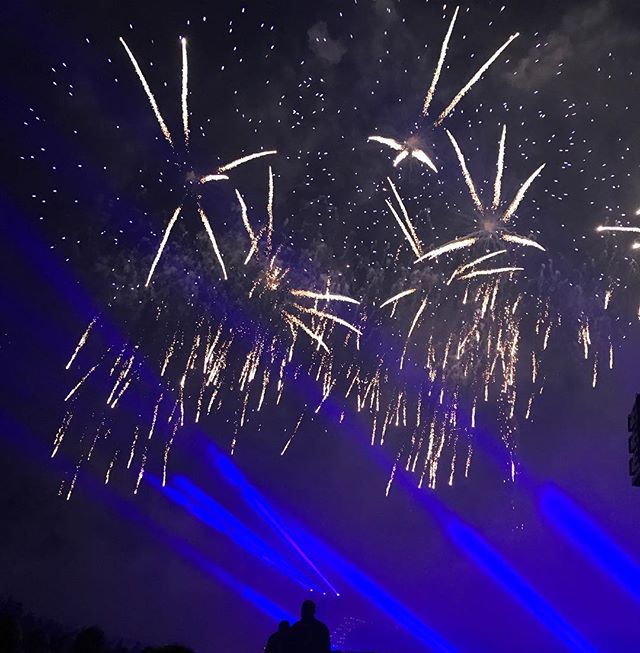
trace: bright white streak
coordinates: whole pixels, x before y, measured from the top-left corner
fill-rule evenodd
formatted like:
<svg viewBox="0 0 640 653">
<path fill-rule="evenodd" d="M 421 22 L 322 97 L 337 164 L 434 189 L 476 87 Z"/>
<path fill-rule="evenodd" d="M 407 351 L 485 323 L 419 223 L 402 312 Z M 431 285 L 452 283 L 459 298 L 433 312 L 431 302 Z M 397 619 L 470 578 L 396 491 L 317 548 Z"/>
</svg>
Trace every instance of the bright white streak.
<svg viewBox="0 0 640 653">
<path fill-rule="evenodd" d="M 433 162 L 423 150 L 419 149 L 411 150 L 411 156 L 421 162 L 429 166 L 434 172 L 438 172 L 437 168 Z"/>
<path fill-rule="evenodd" d="M 149 286 L 150 282 L 167 242 L 172 229 L 179 215 L 182 206 L 178 206 L 174 212 L 166 228 L 161 242 L 149 272 L 145 285 L 145 288 Z"/>
<path fill-rule="evenodd" d="M 247 162 L 265 156 L 278 154 L 276 150 L 269 150 L 267 151 L 257 152 L 240 158 L 233 161 L 218 168 L 218 172 L 224 172 L 234 168 Z"/>
<path fill-rule="evenodd" d="M 400 369 L 403 369 L 404 359 L 409 342 L 414 329 L 419 320 L 420 317 L 426 307 L 428 299 L 426 296 L 415 315 L 413 320 L 405 342 L 405 346 L 403 352 L 400 362 Z"/>
<path fill-rule="evenodd" d="M 327 313 L 314 308 L 304 307 L 298 304 L 293 304 L 293 306 L 302 312 L 333 321 L 344 326 L 358 335 L 362 335 L 361 331 L 351 323 L 341 318 L 330 313 Z"/>
<path fill-rule="evenodd" d="M 294 326 L 298 326 L 300 328 L 311 338 L 317 342 L 321 346 L 325 349 L 327 353 L 331 353 L 329 349 L 322 338 L 317 334 L 311 330 L 299 319 L 295 316 L 287 312 L 283 312 L 284 317 Z"/>
<path fill-rule="evenodd" d="M 440 115 L 435 123 L 435 126 L 439 126 L 442 122 L 470 89 L 482 76 L 492 64 L 508 46 L 513 40 L 519 36 L 519 33 L 515 33 L 509 37 L 507 41 L 494 53 L 458 93 Z"/>
<path fill-rule="evenodd" d="M 521 186 L 509 207 L 507 209 L 502 217 L 502 221 L 506 222 L 510 219 L 517 209 L 531 184 L 544 168 L 547 164 L 543 164 L 538 168 L 537 168 Z"/>
<path fill-rule="evenodd" d="M 159 111 L 156 101 L 146 80 L 132 52 L 122 37 L 119 38 L 126 51 L 132 63 L 150 103 L 163 134 L 167 141 L 173 146 L 173 144 L 170 133 Z"/>
<path fill-rule="evenodd" d="M 481 201 L 478 195 L 472 178 L 468 170 L 464 156 L 461 151 L 457 142 L 449 130 L 445 130 L 453 146 L 459 161 L 461 169 L 472 199 L 476 208 L 481 213 L 485 212 Z"/>
<path fill-rule="evenodd" d="M 182 80 L 181 99 L 182 113 L 183 129 L 186 146 L 189 144 L 188 104 L 187 106 L 188 88 L 188 65 L 186 43 L 187 45 L 186 38 L 182 37 L 181 39 L 182 57 Z"/>
<path fill-rule="evenodd" d="M 459 5 L 455 10 L 447 32 L 443 41 L 439 57 L 430 86 L 425 97 L 422 110 L 422 115 L 426 116 L 438 82 L 446 55 L 448 45 L 459 10 Z"/>
<path fill-rule="evenodd" d="M 389 200 L 385 198 L 385 202 L 391 211 L 402 230 L 414 253 L 418 258 L 421 254 L 421 252 L 417 245 L 414 241 L 407 229 L 407 228 L 401 219 L 399 215 Z"/>
<path fill-rule="evenodd" d="M 450 285 L 454 278 L 466 270 L 479 264 L 489 259 L 501 254 L 506 253 L 507 250 L 504 249 L 496 251 L 484 255 L 468 263 L 465 264 L 455 269 L 446 285 Z"/>
<path fill-rule="evenodd" d="M 418 256 L 422 254 L 422 249 L 420 241 L 409 217 L 408 212 L 392 180 L 387 176 L 388 181 L 400 207 L 407 227 L 411 235 L 412 240 L 418 252 L 416 252 Z"/>
<path fill-rule="evenodd" d="M 521 271 L 525 269 L 521 267 L 503 267 L 501 268 L 496 268 L 480 270 L 475 270 L 465 275 L 460 277 L 461 280 L 473 278 L 473 277 L 484 276 L 503 273 Z"/>
<path fill-rule="evenodd" d="M 216 255 L 219 263 L 222 270 L 224 279 L 227 280 L 228 278 L 226 269 L 216 240 L 212 229 L 209 220 L 204 212 L 201 207 L 198 207 L 198 212 L 201 218 L 202 222 L 209 237 Z"/>
<path fill-rule="evenodd" d="M 513 234 L 504 234 L 499 237 L 504 241 L 510 242 L 525 246 L 532 247 L 536 248 L 542 251 L 547 251 L 544 247 L 535 241 L 524 237 Z"/>
<path fill-rule="evenodd" d="M 292 289 L 290 292 L 292 295 L 330 301 L 341 301 L 355 304 L 359 304 L 361 303 L 357 300 L 347 296 L 327 293 L 319 293 L 307 290 Z"/>
<path fill-rule="evenodd" d="M 598 226 L 596 230 L 599 232 L 608 231 L 628 232 L 635 233 L 640 233 L 640 227 L 635 227 L 613 226 Z"/>
<path fill-rule="evenodd" d="M 97 317 L 94 317 L 89 324 L 80 339 L 74 351 L 65 368 L 67 370 L 69 369 L 79 352 L 86 342 L 87 339 L 92 328 L 97 321 Z"/>
<path fill-rule="evenodd" d="M 494 194 L 491 208 L 496 210 L 500 202 L 502 177 L 504 166 L 504 156 L 506 136 L 506 123 L 503 126 L 501 137 L 499 144 L 499 148 L 495 181 L 494 186 Z"/>
<path fill-rule="evenodd" d="M 415 292 L 417 289 L 410 289 L 401 292 L 393 296 L 382 303 L 379 308 L 383 308 L 385 306 L 398 300 Z"/>
<path fill-rule="evenodd" d="M 394 139 L 389 138 L 380 136 L 369 136 L 367 139 L 368 142 L 371 141 L 377 142 L 386 145 L 391 148 L 398 151 L 405 150 L 405 145 L 399 142 Z"/>
<path fill-rule="evenodd" d="M 248 218 L 248 214 L 246 205 L 238 189 L 234 189 L 239 202 L 241 209 L 241 213 L 243 224 L 244 225 L 252 244 L 252 252 L 254 246 L 257 246 L 257 238 L 249 222 Z M 245 260 L 245 264 L 247 263 L 249 259 Z"/>
<path fill-rule="evenodd" d="M 210 174 L 204 176 L 200 178 L 200 183 L 206 183 L 212 181 L 228 180 L 230 178 L 226 175 L 222 174 Z"/>
<path fill-rule="evenodd" d="M 64 400 L 65 402 L 69 400 L 77 390 L 86 380 L 98 366 L 99 363 L 96 363 L 81 379 L 72 389 L 67 395 Z"/>
<path fill-rule="evenodd" d="M 393 160 L 393 167 L 397 167 L 401 162 L 409 156 L 409 150 L 405 149 L 399 153 Z"/>
<path fill-rule="evenodd" d="M 268 215 L 267 236 L 267 252 L 269 256 L 271 253 L 273 226 L 273 209 L 274 187 L 272 167 L 270 165 L 268 170 L 269 174 L 268 195 L 267 211 Z"/>
<path fill-rule="evenodd" d="M 478 237 L 470 237 L 451 241 L 443 245 L 428 252 L 415 261 L 416 263 L 426 259 L 432 259 L 446 253 L 469 247 L 476 243 L 478 241 Z"/>
</svg>

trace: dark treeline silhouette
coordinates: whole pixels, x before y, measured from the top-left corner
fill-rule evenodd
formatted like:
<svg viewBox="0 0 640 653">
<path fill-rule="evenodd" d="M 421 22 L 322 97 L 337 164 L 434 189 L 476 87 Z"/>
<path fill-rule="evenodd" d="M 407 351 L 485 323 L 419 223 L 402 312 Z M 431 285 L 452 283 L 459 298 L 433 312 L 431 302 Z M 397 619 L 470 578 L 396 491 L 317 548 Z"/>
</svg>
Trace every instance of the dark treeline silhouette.
<svg viewBox="0 0 640 653">
<path fill-rule="evenodd" d="M 100 628 L 94 626 L 76 630 L 67 629 L 54 622 L 36 617 L 23 611 L 21 604 L 10 600 L 6 600 L 0 603 L 0 653 L 193 653 L 191 649 L 178 645 L 151 647 L 140 644 L 133 644 L 108 639 Z"/>
</svg>

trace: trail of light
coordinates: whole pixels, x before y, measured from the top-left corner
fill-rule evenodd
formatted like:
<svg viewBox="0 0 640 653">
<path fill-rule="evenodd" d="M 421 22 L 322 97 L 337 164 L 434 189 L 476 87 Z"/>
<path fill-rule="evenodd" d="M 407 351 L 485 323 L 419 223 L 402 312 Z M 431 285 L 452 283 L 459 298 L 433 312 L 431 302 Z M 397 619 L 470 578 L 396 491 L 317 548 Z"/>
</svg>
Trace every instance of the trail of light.
<svg viewBox="0 0 640 653">
<path fill-rule="evenodd" d="M 640 233 L 640 227 L 611 226 L 606 226 L 602 225 L 597 227 L 596 231 L 601 232 L 608 231 L 619 232 L 623 232 Z"/>
<path fill-rule="evenodd" d="M 57 453 L 60 446 L 61 445 L 74 413 L 68 412 L 63 419 L 62 423 L 55 436 L 54 441 L 54 446 L 50 457 L 53 458 Z"/>
<path fill-rule="evenodd" d="M 187 43 L 186 38 L 182 37 L 181 39 L 182 59 L 182 83 L 181 96 L 182 116 L 185 145 L 189 145 L 188 105 L 187 103 L 188 93 L 188 68 L 187 51 L 186 47 Z"/>
<path fill-rule="evenodd" d="M 434 94 L 442 69 L 446 55 L 449 42 L 459 10 L 459 6 L 457 6 L 455 10 L 447 32 L 443 41 L 442 44 L 439 57 L 430 86 L 425 97 L 422 110 L 422 115 L 426 116 Z"/>
<path fill-rule="evenodd" d="M 501 240 L 525 246 L 532 247 L 536 248 L 542 251 L 547 251 L 544 247 L 535 241 L 524 237 L 513 234 L 502 234 L 500 237 Z"/>
<path fill-rule="evenodd" d="M 531 184 L 544 168 L 547 164 L 541 164 L 523 184 L 518 191 L 512 202 L 502 217 L 502 221 L 506 223 L 512 216 L 514 214 L 525 195 L 528 189 Z"/>
<path fill-rule="evenodd" d="M 441 255 L 447 253 L 461 249 L 467 248 L 472 246 L 479 240 L 478 237 L 469 237 L 451 241 L 426 253 L 415 261 L 415 263 L 436 258 Z"/>
<path fill-rule="evenodd" d="M 525 269 L 521 267 L 512 266 L 514 267 L 505 267 L 488 269 L 476 270 L 459 277 L 461 281 L 462 280 L 468 279 L 480 276 L 484 276 L 504 273 L 522 271 Z"/>
<path fill-rule="evenodd" d="M 333 321 L 344 326 L 358 335 L 361 335 L 361 331 L 348 321 L 329 313 L 310 307 L 305 307 L 298 304 L 293 304 L 294 307 L 302 312 Z"/>
<path fill-rule="evenodd" d="M 71 357 L 65 367 L 68 370 L 77 356 L 80 350 L 86 342 L 90 332 L 92 328 L 95 324 L 97 320 L 97 317 L 94 317 L 89 324 L 80 339 Z"/>
<path fill-rule="evenodd" d="M 284 527 L 273 512 L 268 506 L 266 499 L 249 483 L 235 466 L 212 446 L 207 449 L 211 457 L 227 481 L 239 490 L 243 498 L 255 512 L 288 543 L 325 583 L 336 596 L 340 596 L 339 592 L 306 554 Z"/>
<path fill-rule="evenodd" d="M 435 165 L 430 157 L 421 149 L 412 149 L 411 152 L 411 156 L 414 158 L 430 167 L 434 172 L 438 173 L 438 169 Z"/>
<path fill-rule="evenodd" d="M 209 182 L 214 181 L 228 180 L 230 178 L 226 175 L 222 174 L 209 174 L 200 178 L 200 183 L 204 184 Z"/>
<path fill-rule="evenodd" d="M 120 37 L 120 41 L 125 49 L 132 63 L 151 105 L 153 111 L 163 134 L 166 140 L 173 146 L 171 135 L 161 115 L 155 99 L 140 67 L 132 52 L 122 37 Z"/>
<path fill-rule="evenodd" d="M 399 151 L 406 150 L 405 146 L 394 139 L 384 137 L 380 136 L 369 136 L 367 139 L 368 142 L 371 141 L 377 142 L 388 146 L 395 150 Z"/>
<path fill-rule="evenodd" d="M 417 244 L 415 243 L 403 222 L 393 206 L 389 200 L 385 198 L 385 201 L 395 218 L 412 249 L 417 258 L 420 256 L 421 252 Z"/>
<path fill-rule="evenodd" d="M 472 261 L 462 265 L 455 269 L 447 283 L 449 286 L 453 280 L 460 274 L 466 270 L 479 264 L 496 256 L 506 253 L 508 251 L 503 249 L 492 252 L 482 256 Z"/>
<path fill-rule="evenodd" d="M 494 210 L 499 206 L 501 195 L 501 188 L 504 165 L 504 158 L 506 135 L 506 123 L 503 126 L 499 147 L 496 174 L 494 186 L 494 194 L 491 208 Z"/>
<path fill-rule="evenodd" d="M 492 55 L 458 93 L 440 115 L 434 125 L 439 126 L 443 121 L 456 106 L 473 85 L 477 82 L 493 63 L 515 38 L 519 37 L 519 33 L 515 33 L 509 37 L 507 41 Z"/>
<path fill-rule="evenodd" d="M 636 600 L 640 600 L 640 565 L 635 561 L 622 549 L 582 510 L 568 497 L 556 488 L 551 486 L 544 489 L 540 495 L 540 505 L 546 517 L 586 555 Z"/>
<path fill-rule="evenodd" d="M 455 518 L 451 518 L 446 527 L 449 534 L 457 545 L 461 547 L 472 559 L 477 564 L 515 598 L 571 650 L 586 653 L 594 653 L 594 649 L 577 631 L 541 596 L 495 551 L 477 534 L 470 528 Z"/>
<path fill-rule="evenodd" d="M 399 153 L 393 160 L 393 167 L 397 167 L 401 162 L 409 156 L 409 150 L 405 149 Z"/>
<path fill-rule="evenodd" d="M 268 150 L 254 153 L 247 155 L 232 161 L 218 168 L 218 172 L 224 172 L 228 170 L 232 169 L 249 161 L 266 156 L 273 155 L 277 154 L 277 150 Z"/>
<path fill-rule="evenodd" d="M 198 205 L 198 212 L 201 218 L 203 224 L 211 242 L 215 253 L 222 271 L 224 279 L 227 280 L 228 278 L 226 269 L 223 261 L 222 256 L 209 221 L 207 217 L 202 208 Z"/>
<path fill-rule="evenodd" d="M 422 314 L 426 307 L 428 299 L 426 296 L 418 309 L 414 317 L 409 330 L 406 340 L 405 345 L 402 356 L 400 362 L 400 369 L 403 369 L 403 365 L 406 352 L 411 336 Z"/>
<path fill-rule="evenodd" d="M 99 363 L 96 363 L 81 379 L 70 391 L 67 395 L 64 400 L 65 402 L 69 400 L 99 365 Z"/>
<path fill-rule="evenodd" d="M 409 289 L 398 293 L 390 298 L 386 300 L 381 304 L 379 308 L 382 308 L 387 305 L 398 300 L 415 292 L 417 289 Z"/>
<path fill-rule="evenodd" d="M 252 245 L 258 242 L 255 234 L 249 222 L 247 208 L 242 196 L 238 190 L 239 189 L 234 189 L 241 208 L 241 212 L 242 220 L 244 226 L 251 241 Z"/>
<path fill-rule="evenodd" d="M 289 291 L 293 296 L 298 296 L 329 301 L 341 301 L 356 304 L 360 304 L 359 301 L 350 297 L 342 295 L 327 293 L 321 293 L 300 289 L 293 289 Z"/>
<path fill-rule="evenodd" d="M 476 208 L 481 213 L 485 212 L 481 201 L 478 195 L 472 178 L 468 170 L 464 156 L 461 151 L 457 142 L 449 130 L 445 130 L 453 146 L 459 161 L 461 169 L 472 199 Z"/>
<path fill-rule="evenodd" d="M 269 175 L 268 192 L 267 212 L 268 216 L 267 233 L 266 239 L 267 243 L 266 247 L 267 249 L 267 255 L 271 255 L 272 244 L 273 226 L 274 221 L 273 216 L 274 183 L 272 167 L 269 165 L 268 171 Z"/>
<path fill-rule="evenodd" d="M 294 326 L 301 328 L 308 336 L 319 344 L 327 353 L 331 353 L 330 352 L 329 348 L 321 337 L 307 327 L 307 325 L 295 316 L 285 311 L 284 310 L 283 315 L 287 321 L 288 321 Z"/>
<path fill-rule="evenodd" d="M 396 187 L 391 179 L 387 177 L 389 183 L 396 199 L 400 207 L 408 230 L 411 235 L 411 239 L 414 244 L 414 250 L 419 257 L 422 253 L 422 249 L 421 244 L 415 229 L 409 217 L 408 212 Z"/>
<path fill-rule="evenodd" d="M 157 265 L 163 252 L 172 229 L 178 217 L 182 207 L 178 206 L 175 210 L 165 230 L 164 234 L 149 272 L 145 285 L 145 287 L 148 287 Z"/>
<path fill-rule="evenodd" d="M 267 562 L 281 573 L 308 590 L 319 590 L 320 588 L 304 574 L 294 567 L 266 542 L 221 505 L 186 478 L 178 475 L 172 484 L 163 487 L 160 480 L 148 474 L 147 479 L 158 489 L 175 503 L 185 509 L 213 529 L 228 537 L 245 551 L 263 562 Z"/>
</svg>

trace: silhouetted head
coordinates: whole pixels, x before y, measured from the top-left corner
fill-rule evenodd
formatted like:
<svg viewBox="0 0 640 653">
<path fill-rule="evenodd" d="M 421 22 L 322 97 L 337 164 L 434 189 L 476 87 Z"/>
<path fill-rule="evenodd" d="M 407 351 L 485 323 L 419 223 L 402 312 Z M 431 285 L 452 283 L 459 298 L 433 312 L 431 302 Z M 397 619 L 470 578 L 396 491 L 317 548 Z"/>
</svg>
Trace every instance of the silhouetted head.
<svg viewBox="0 0 640 653">
<path fill-rule="evenodd" d="M 288 632 L 290 625 L 288 621 L 284 620 L 279 623 L 278 628 L 278 632 L 283 634 Z"/>
<path fill-rule="evenodd" d="M 310 600 L 306 600 L 302 603 L 301 610 L 301 615 L 302 619 L 310 619 L 314 617 L 316 610 L 316 606 L 314 602 Z"/>
</svg>

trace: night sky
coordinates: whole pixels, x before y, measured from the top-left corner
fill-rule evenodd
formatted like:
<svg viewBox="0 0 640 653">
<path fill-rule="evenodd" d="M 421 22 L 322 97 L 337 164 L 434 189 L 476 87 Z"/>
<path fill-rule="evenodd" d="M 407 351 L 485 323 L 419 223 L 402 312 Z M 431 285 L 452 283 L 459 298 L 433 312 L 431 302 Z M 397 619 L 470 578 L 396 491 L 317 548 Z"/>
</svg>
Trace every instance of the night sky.
<svg viewBox="0 0 640 653">
<path fill-rule="evenodd" d="M 1 136 L 2 302 L 0 448 L 0 598 L 13 597 L 34 613 L 73 628 L 98 623 L 111 638 L 156 645 L 177 641 L 199 651 L 259 651 L 280 618 L 296 618 L 301 600 L 313 596 L 338 648 L 355 651 L 630 651 L 640 642 L 640 495 L 628 477 L 626 418 L 636 394 L 640 290 L 633 233 L 597 231 L 598 225 L 637 227 L 640 204 L 640 14 L 632 1 L 461 3 L 429 116 L 421 117 L 422 107 L 456 4 L 399 0 L 204 3 L 186 2 L 8 2 L 3 4 Z M 480 233 L 474 256 L 503 247 L 489 215 L 475 209 L 446 129 L 455 137 L 484 204 L 491 202 L 502 125 L 507 126 L 502 188 L 506 205 L 537 166 L 546 164 L 515 212 L 509 231 L 545 247 L 514 248 L 486 263 L 523 268 L 501 278 L 495 315 L 520 315 L 516 382 L 484 403 L 481 363 L 441 366 L 436 384 L 427 385 L 424 360 L 465 332 L 480 279 L 446 284 L 458 267 L 475 257 L 460 251 L 420 264 L 385 200 L 403 199 L 424 253 L 457 238 Z M 363 332 L 359 339 L 341 322 L 327 328 L 333 384 L 327 398 L 317 368 L 321 346 L 283 316 L 295 288 L 354 297 L 361 303 L 329 302 L 319 305 Z M 194 423 L 199 386 L 180 375 L 203 364 L 200 346 L 219 327 L 230 343 L 216 410 Z M 355 368 L 368 380 L 383 369 L 382 407 L 372 432 L 372 413 L 346 391 Z M 267 239 L 269 168 L 273 170 L 273 249 L 244 265 L 250 242 L 235 189 L 239 189 L 258 239 Z M 260 339 L 276 344 L 256 368 L 269 390 L 258 412 L 259 386 L 245 403 L 240 373 Z M 437 116 L 485 60 L 515 32 L 520 33 L 444 121 L 434 127 Z M 167 144 L 119 36 L 132 48 L 175 144 Z M 438 172 L 411 156 L 394 167 L 395 150 L 366 139 L 375 134 L 428 153 Z M 181 37 L 187 38 L 189 147 L 184 147 L 181 113 Z M 228 170 L 227 180 L 199 185 L 197 180 L 236 158 L 266 149 L 279 152 Z M 412 421 L 418 399 L 426 403 L 422 431 L 389 416 L 399 392 Z M 177 206 L 183 207 L 148 288 L 144 285 L 167 223 Z M 279 403 L 274 389 L 293 329 L 298 335 Z M 197 207 L 208 215 L 230 277 L 225 281 Z M 104 402 L 121 372 L 133 381 L 114 408 Z M 427 444 L 430 422 L 444 427 L 441 459 Z M 379 307 L 383 299 L 415 287 L 392 316 Z M 494 318 L 482 315 L 476 343 L 489 339 Z M 93 318 L 93 329 L 69 370 L 64 368 Z M 552 326 L 548 347 L 541 349 L 537 319 Z M 68 402 L 64 397 L 95 364 L 97 370 Z M 160 367 L 171 342 L 177 352 L 163 377 Z M 286 270 L 284 283 L 269 275 L 275 264 Z"/>
</svg>

